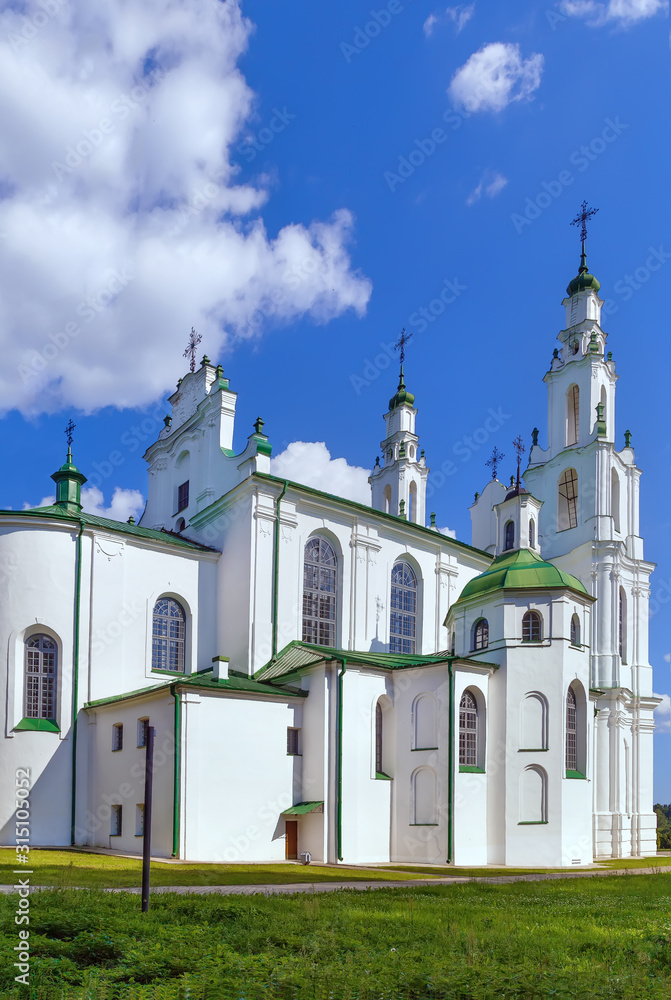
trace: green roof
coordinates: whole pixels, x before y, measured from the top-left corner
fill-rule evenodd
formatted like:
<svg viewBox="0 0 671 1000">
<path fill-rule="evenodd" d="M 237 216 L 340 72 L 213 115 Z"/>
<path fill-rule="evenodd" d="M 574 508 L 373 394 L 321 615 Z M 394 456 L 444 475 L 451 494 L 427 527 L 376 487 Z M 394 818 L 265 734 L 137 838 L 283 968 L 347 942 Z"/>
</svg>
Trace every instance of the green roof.
<svg viewBox="0 0 671 1000">
<path fill-rule="evenodd" d="M 600 283 L 593 275 L 589 273 L 583 247 L 583 252 L 581 256 L 581 263 L 577 277 L 573 278 L 567 287 L 567 292 L 569 296 L 584 290 L 591 289 L 598 293 L 600 287 Z"/>
<path fill-rule="evenodd" d="M 27 517 L 42 517 L 52 518 L 76 524 L 83 522 L 86 527 L 97 527 L 105 530 L 119 533 L 131 537 L 155 540 L 164 543 L 187 549 L 202 551 L 219 551 L 200 543 L 192 541 L 170 532 L 163 530 L 150 529 L 86 513 L 68 510 L 62 506 L 55 504 L 48 506 L 28 509 L 19 511 L 13 510 L 0 510 L 0 515 Z"/>
<path fill-rule="evenodd" d="M 321 807 L 323 808 L 324 802 L 322 799 L 321 801 L 301 802 L 283 811 L 282 815 L 289 816 L 296 816 L 305 815 L 312 812 Z"/>
<path fill-rule="evenodd" d="M 226 679 L 214 680 L 212 669 L 180 677 L 176 676 L 169 681 L 161 684 L 85 703 L 85 709 L 94 708 L 153 694 L 167 692 L 174 687 L 185 687 L 215 691 L 241 693 L 270 696 L 277 698 L 296 697 L 307 697 L 307 692 L 281 685 L 262 683 L 251 678 L 234 676 Z"/>
<path fill-rule="evenodd" d="M 531 589 L 536 590 L 559 589 L 568 589 L 592 600 L 582 583 L 575 577 L 561 570 L 551 563 L 544 561 L 540 555 L 529 549 L 524 548 L 503 553 L 496 558 L 488 569 L 467 583 L 455 604 L 461 603 L 472 598 L 484 596 L 500 590 L 510 590 Z"/>
<path fill-rule="evenodd" d="M 383 652 L 350 651 L 308 644 L 295 640 L 290 643 L 278 654 L 277 658 L 258 670 L 254 677 L 264 681 L 270 681 L 320 663 L 332 660 L 345 661 L 349 664 L 389 670 L 428 666 L 454 659 L 447 651 L 428 655 L 412 654 L 395 654 Z"/>
</svg>

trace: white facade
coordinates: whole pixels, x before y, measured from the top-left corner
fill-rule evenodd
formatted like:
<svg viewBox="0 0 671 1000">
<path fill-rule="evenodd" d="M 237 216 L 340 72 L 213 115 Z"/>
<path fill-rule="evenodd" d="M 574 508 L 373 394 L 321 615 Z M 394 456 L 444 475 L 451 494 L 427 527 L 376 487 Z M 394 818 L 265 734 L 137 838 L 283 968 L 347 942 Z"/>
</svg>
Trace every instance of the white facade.
<svg viewBox="0 0 671 1000">
<path fill-rule="evenodd" d="M 599 287 L 585 282 L 565 300 L 568 319 L 547 379 L 549 400 L 548 448 L 533 445 L 523 490 L 491 481 L 472 506 L 473 548 L 426 526 L 427 465 L 417 435 L 415 402 L 402 380 L 385 416 L 382 462 L 372 471 L 370 508 L 270 475 L 270 444 L 258 420 L 241 454 L 233 451 L 236 397 L 222 371 L 204 360 L 171 397 L 172 413 L 148 454 L 148 503 L 139 526 L 83 515 L 77 498 L 82 477 L 69 460 L 56 475 L 59 493 L 52 508 L 0 513 L 0 561 L 5 570 L 0 608 L 0 648 L 7 650 L 0 706 L 4 717 L 0 828 L 3 843 L 12 843 L 14 770 L 29 767 L 33 786 L 32 843 L 55 846 L 73 843 L 134 852 L 141 840 L 144 775 L 143 719 L 157 731 L 152 843 L 155 854 L 198 860 L 277 860 L 309 851 L 314 860 L 353 863 L 409 861 L 474 865 L 566 865 L 655 852 L 655 819 L 652 807 L 652 738 L 654 705 L 647 651 L 648 564 L 638 532 L 638 471 L 631 446 L 615 451 L 615 370 L 600 323 Z"/>
</svg>

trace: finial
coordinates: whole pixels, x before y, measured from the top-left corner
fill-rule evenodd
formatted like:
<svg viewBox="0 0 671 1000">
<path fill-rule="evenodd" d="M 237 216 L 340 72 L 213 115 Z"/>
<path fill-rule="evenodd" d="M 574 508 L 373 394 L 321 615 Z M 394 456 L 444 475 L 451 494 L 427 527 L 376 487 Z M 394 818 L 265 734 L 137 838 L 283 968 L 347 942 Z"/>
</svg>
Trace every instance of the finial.
<svg viewBox="0 0 671 1000">
<path fill-rule="evenodd" d="M 510 480 L 510 487 L 514 487 L 515 483 L 515 476 L 513 475 L 511 475 Z"/>
<path fill-rule="evenodd" d="M 430 517 L 430 527 L 435 528 L 436 526 L 436 516 L 435 512 L 431 512 Z"/>
<path fill-rule="evenodd" d="M 555 360 L 559 358 L 559 352 L 557 348 L 555 348 L 553 352 L 553 360 Z"/>
<path fill-rule="evenodd" d="M 380 467 L 380 459 L 379 454 L 377 457 L 376 455 L 375 466 L 376 468 Z"/>
<path fill-rule="evenodd" d="M 401 375 L 404 368 L 402 368 L 405 358 L 405 347 L 408 342 L 412 338 L 413 334 L 407 334 L 404 328 L 402 330 L 399 339 L 395 345 L 395 350 L 399 351 L 399 358 L 401 366 Z"/>
<path fill-rule="evenodd" d="M 497 446 L 495 446 L 491 456 L 485 463 L 486 466 L 491 467 L 492 471 L 492 480 L 497 479 L 497 468 L 501 461 L 505 457 L 504 453 L 499 452 Z"/>
<path fill-rule="evenodd" d="M 537 447 L 538 445 L 539 429 L 535 426 L 532 431 L 532 447 Z"/>
<path fill-rule="evenodd" d="M 631 445 L 631 439 L 632 435 L 630 431 L 631 430 L 626 430 L 624 435 L 625 439 L 625 447 L 630 449 Z"/>
<path fill-rule="evenodd" d="M 201 361 L 201 367 L 204 367 L 210 365 L 210 360 L 209 358 L 205 353 Z"/>
<path fill-rule="evenodd" d="M 401 441 L 399 449 L 399 459 L 407 457 L 406 456 L 405 445 L 405 441 Z"/>
<path fill-rule="evenodd" d="M 181 377 L 176 384 L 177 389 L 179 389 L 183 380 Z"/>
<path fill-rule="evenodd" d="M 600 402 L 595 406 L 597 417 L 597 436 L 600 437 L 605 436 L 607 431 L 606 424 L 604 417 L 604 404 Z"/>
<path fill-rule="evenodd" d="M 425 457 L 425 451 L 426 450 L 422 449 L 420 451 L 420 459 Z"/>
<path fill-rule="evenodd" d="M 130 515 L 127 521 L 128 524 L 134 526 L 136 523 L 135 519 L 133 515 Z"/>
<path fill-rule="evenodd" d="M 520 487 L 520 478 L 521 460 L 522 456 L 526 451 L 523 441 L 522 436 L 520 434 L 513 442 L 513 446 L 516 452 L 517 458 L 517 476 L 516 485 L 519 490 Z"/>
<path fill-rule="evenodd" d="M 172 421 L 172 419 L 171 415 L 167 415 L 163 418 L 165 429 L 169 429 L 171 425 Z"/>
<path fill-rule="evenodd" d="M 478 500 L 480 496 L 480 492 L 478 491 L 476 491 L 474 497 L 474 502 L 475 504 Z"/>
<path fill-rule="evenodd" d="M 223 378 L 224 369 L 223 368 L 221 364 L 216 365 L 215 376 L 219 379 Z"/>
<path fill-rule="evenodd" d="M 405 500 L 401 499 L 400 501 L 399 508 L 399 516 L 400 518 L 404 518 L 406 517 L 405 510 Z"/>
<path fill-rule="evenodd" d="M 608 362 L 612 362 L 613 358 L 613 354 L 612 351 L 608 351 L 607 356 L 607 360 Z"/>
<path fill-rule="evenodd" d="M 596 214 L 600 210 L 595 208 L 588 208 L 586 201 L 583 201 L 580 212 L 576 216 L 571 222 L 571 225 L 580 226 L 581 252 L 581 263 L 579 271 L 580 274 L 587 272 L 585 245 L 587 234 L 587 220 Z"/>
<path fill-rule="evenodd" d="M 595 331 L 593 331 L 590 336 L 589 353 L 599 353 L 599 346 L 597 340 L 597 335 Z"/>
<path fill-rule="evenodd" d="M 195 361 L 196 349 L 202 340 L 202 336 L 196 333 L 195 329 L 192 326 L 187 348 L 185 350 L 183 356 L 186 357 L 190 357 L 190 371 L 191 373 L 195 372 Z"/>
<path fill-rule="evenodd" d="M 257 417 L 256 421 L 254 423 L 255 434 L 262 435 L 263 433 L 264 422 L 261 417 Z"/>
</svg>

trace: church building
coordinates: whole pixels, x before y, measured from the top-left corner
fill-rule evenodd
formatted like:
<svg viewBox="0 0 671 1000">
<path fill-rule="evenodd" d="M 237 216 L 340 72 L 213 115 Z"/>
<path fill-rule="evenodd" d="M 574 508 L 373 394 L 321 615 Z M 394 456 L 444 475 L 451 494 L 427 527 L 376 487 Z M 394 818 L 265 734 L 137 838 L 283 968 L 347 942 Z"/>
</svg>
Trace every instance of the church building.
<svg viewBox="0 0 671 1000">
<path fill-rule="evenodd" d="M 370 506 L 271 475 L 271 444 L 259 418 L 241 450 L 234 449 L 236 394 L 223 370 L 205 358 L 179 382 L 165 425 L 145 454 L 149 475 L 147 505 L 140 522 L 121 523 L 82 512 L 81 489 L 86 480 L 69 451 L 55 474 L 56 500 L 50 507 L 0 512 L 2 710 L 1 844 L 15 843 L 15 772 L 30 770 L 32 846 L 92 846 L 137 854 L 144 827 L 144 758 L 149 726 L 155 730 L 152 853 L 193 861 L 276 861 L 304 856 L 331 863 L 422 862 L 463 865 L 568 866 L 657 853 L 652 793 L 654 708 L 647 617 L 650 572 L 639 533 L 639 477 L 629 431 L 615 441 L 616 369 L 601 322 L 600 284 L 587 269 L 584 246 L 580 267 L 563 300 L 565 323 L 549 369 L 547 438 L 535 429 L 527 468 L 508 485 L 493 477 L 472 504 L 470 544 L 440 533 L 425 508 L 429 467 L 417 433 L 418 410 L 401 366 L 399 385 L 388 404 L 380 453 L 370 477 Z"/>
</svg>

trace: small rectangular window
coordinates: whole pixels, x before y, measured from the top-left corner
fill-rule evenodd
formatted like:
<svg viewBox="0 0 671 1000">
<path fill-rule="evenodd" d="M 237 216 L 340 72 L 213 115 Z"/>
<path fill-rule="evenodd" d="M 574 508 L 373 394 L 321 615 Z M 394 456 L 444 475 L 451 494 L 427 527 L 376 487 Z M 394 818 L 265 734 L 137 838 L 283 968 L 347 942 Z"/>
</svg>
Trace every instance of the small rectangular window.
<svg viewBox="0 0 671 1000">
<path fill-rule="evenodd" d="M 110 836 L 121 836 L 122 832 L 122 807 L 120 804 L 111 806 L 111 817 Z"/>
<path fill-rule="evenodd" d="M 144 804 L 136 804 L 136 827 L 135 836 L 144 836 Z"/>
<path fill-rule="evenodd" d="M 186 481 L 178 487 L 178 501 L 177 510 L 180 511 L 188 507 L 189 501 L 189 481 Z"/>
<path fill-rule="evenodd" d="M 287 730 L 287 755 L 300 755 L 299 744 L 299 734 L 300 730 L 296 728 L 290 727 Z"/>
<path fill-rule="evenodd" d="M 140 748 L 147 746 L 148 738 L 149 718 L 142 718 L 138 720 L 137 727 L 137 746 Z"/>
<path fill-rule="evenodd" d="M 112 751 L 120 751 L 123 747 L 123 724 L 116 724 L 113 726 L 112 741 Z"/>
</svg>

